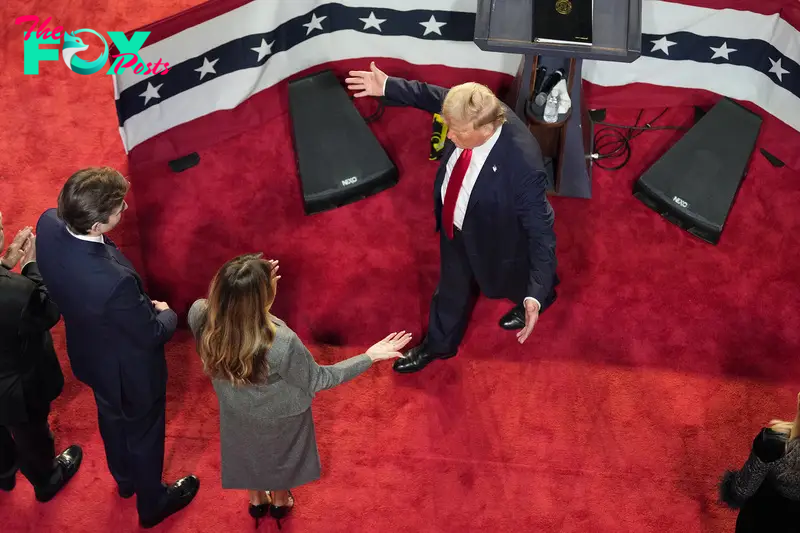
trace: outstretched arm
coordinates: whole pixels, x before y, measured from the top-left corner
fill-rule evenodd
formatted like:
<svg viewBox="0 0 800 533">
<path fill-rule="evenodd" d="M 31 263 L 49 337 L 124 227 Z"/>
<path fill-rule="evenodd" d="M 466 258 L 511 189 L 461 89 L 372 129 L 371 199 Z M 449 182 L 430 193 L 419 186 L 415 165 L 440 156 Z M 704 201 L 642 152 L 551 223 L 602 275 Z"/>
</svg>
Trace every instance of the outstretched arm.
<svg viewBox="0 0 800 533">
<path fill-rule="evenodd" d="M 415 107 L 433 113 L 440 113 L 448 89 L 430 84 L 393 77 L 389 77 L 372 62 L 368 71 L 351 71 L 346 81 L 348 89 L 355 92 L 354 97 L 372 96 L 377 97 L 384 96 L 388 99 L 401 104 Z"/>
<path fill-rule="evenodd" d="M 411 106 L 433 113 L 441 113 L 443 103 L 449 89 L 417 81 L 407 80 L 400 78 L 389 77 L 386 81 L 384 91 L 386 98 L 399 103 Z"/>
<path fill-rule="evenodd" d="M 332 365 L 318 365 L 311 354 L 298 337 L 293 334 L 286 354 L 281 361 L 276 372 L 287 382 L 302 389 L 313 396 L 317 392 L 328 389 L 353 379 L 371 367 L 373 361 L 368 355 L 364 354 L 353 357 Z"/>
</svg>

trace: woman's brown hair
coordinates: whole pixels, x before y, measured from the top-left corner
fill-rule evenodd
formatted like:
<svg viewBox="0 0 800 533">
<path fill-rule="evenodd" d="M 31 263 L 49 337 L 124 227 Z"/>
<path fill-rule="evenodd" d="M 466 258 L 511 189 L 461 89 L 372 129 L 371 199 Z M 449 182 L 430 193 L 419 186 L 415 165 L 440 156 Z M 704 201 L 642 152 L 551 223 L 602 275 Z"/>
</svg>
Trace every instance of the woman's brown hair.
<svg viewBox="0 0 800 533">
<path fill-rule="evenodd" d="M 275 299 L 275 288 L 272 265 L 259 254 L 248 254 L 234 258 L 221 267 L 210 284 L 206 318 L 198 344 L 198 349 L 206 374 L 214 378 L 227 380 L 236 385 L 249 385 L 264 379 L 268 373 L 266 355 L 275 337 L 275 326 L 270 317 L 270 309 Z"/>
</svg>

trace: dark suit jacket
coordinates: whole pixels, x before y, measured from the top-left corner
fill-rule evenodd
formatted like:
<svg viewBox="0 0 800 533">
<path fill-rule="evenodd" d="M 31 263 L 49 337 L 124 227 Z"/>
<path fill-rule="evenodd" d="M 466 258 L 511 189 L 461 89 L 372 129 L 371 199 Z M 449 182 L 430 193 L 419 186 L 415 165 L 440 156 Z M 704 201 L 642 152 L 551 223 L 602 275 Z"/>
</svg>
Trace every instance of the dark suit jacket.
<svg viewBox="0 0 800 533">
<path fill-rule="evenodd" d="M 506 108 L 507 120 L 472 190 L 462 230 L 462 234 L 473 272 L 483 293 L 490 298 L 507 298 L 520 304 L 528 296 L 536 298 L 542 305 L 542 311 L 552 302 L 557 281 L 555 248 L 554 213 L 547 197 L 547 183 L 541 151 L 537 142 L 526 126 L 510 109 Z M 432 113 L 440 113 L 448 89 L 423 83 L 389 77 L 385 87 L 385 96 L 390 100 L 422 109 Z M 447 162 L 456 146 L 448 140 L 444 148 L 443 157 L 434 182 L 434 207 L 437 231 L 440 229 L 442 205 L 441 187 L 444 181 Z"/>
<path fill-rule="evenodd" d="M 64 379 L 53 345 L 50 330 L 60 319 L 59 310 L 50 298 L 41 278 L 37 265 L 34 261 L 25 266 L 21 275 L 11 272 L 0 265 L 0 425 L 11 425 L 28 422 L 29 416 L 39 418 L 47 412 L 49 405 L 62 391 Z"/>
<path fill-rule="evenodd" d="M 63 316 L 66 330 L 67 351 L 75 377 L 88 385 L 102 398 L 127 416 L 140 416 L 149 411 L 154 403 L 165 396 L 167 375 L 164 346 L 174 333 L 178 316 L 171 310 L 158 313 L 144 291 L 142 280 L 131 264 L 108 238 L 105 244 L 80 240 L 70 234 L 53 208 L 41 215 L 37 225 L 37 257 L 42 275 L 53 299 L 58 305 Z"/>
</svg>

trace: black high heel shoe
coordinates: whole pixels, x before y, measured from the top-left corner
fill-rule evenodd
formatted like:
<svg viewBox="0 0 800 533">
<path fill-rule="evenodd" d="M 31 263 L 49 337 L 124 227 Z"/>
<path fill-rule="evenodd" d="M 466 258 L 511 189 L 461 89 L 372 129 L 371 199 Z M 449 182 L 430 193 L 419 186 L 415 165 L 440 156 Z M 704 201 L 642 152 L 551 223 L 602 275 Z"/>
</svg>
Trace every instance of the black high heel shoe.
<svg viewBox="0 0 800 533">
<path fill-rule="evenodd" d="M 288 516 L 294 506 L 295 501 L 291 491 L 289 489 L 288 494 L 289 504 L 282 506 L 277 506 L 270 504 L 269 507 L 269 513 L 276 521 L 277 526 L 279 530 L 282 529 L 281 520 Z M 274 502 L 274 497 L 272 499 Z"/>
<path fill-rule="evenodd" d="M 255 528 L 258 530 L 259 520 L 267 516 L 270 512 L 271 502 L 267 502 L 259 505 L 249 504 L 249 513 L 255 520 Z"/>
</svg>

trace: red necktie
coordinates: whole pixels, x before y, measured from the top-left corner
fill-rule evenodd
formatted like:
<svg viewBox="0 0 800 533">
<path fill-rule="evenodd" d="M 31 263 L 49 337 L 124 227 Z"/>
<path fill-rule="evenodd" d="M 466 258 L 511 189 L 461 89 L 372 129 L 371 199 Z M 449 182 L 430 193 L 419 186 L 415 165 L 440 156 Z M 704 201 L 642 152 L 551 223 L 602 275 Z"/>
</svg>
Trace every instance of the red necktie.
<svg viewBox="0 0 800 533">
<path fill-rule="evenodd" d="M 472 150 L 463 149 L 453 169 L 447 186 L 443 205 L 442 222 L 442 226 L 448 238 L 452 239 L 454 235 L 454 216 L 456 204 L 471 158 Z"/>
</svg>

